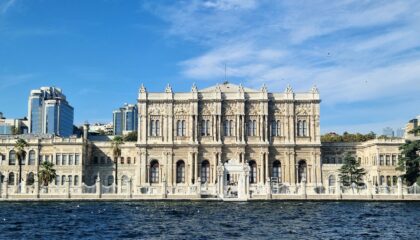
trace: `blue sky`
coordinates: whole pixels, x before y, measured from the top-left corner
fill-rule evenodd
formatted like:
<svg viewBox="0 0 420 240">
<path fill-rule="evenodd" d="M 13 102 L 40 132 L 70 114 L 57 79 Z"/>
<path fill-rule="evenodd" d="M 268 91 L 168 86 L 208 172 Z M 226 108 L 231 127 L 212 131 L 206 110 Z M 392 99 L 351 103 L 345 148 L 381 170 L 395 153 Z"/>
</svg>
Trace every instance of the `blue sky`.
<svg viewBox="0 0 420 240">
<path fill-rule="evenodd" d="M 272 92 L 282 92 L 289 83 L 295 91 L 308 91 L 315 83 L 321 94 L 321 132 L 367 132 L 371 130 L 378 132 L 385 126 L 402 127 L 407 121 L 420 113 L 420 1 L 270 1 L 260 0 L 147 1 L 99 0 L 95 1 L 73 0 L 0 0 L 0 110 L 8 117 L 21 117 L 26 115 L 28 91 L 44 86 L 60 86 L 75 109 L 75 122 L 111 122 L 112 110 L 126 103 L 134 103 L 141 83 L 150 91 L 161 92 L 169 82 L 175 91 L 189 91 L 194 81 L 200 89 L 224 81 L 224 65 L 226 64 L 228 81 L 254 88 L 260 88 L 264 82 Z"/>
</svg>

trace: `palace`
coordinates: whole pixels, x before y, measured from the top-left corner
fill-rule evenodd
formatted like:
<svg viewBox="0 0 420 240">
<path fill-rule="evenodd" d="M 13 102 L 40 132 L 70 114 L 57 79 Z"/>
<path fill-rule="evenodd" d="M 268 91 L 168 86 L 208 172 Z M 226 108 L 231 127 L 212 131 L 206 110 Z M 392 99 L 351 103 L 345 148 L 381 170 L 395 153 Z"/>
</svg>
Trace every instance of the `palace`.
<svg viewBox="0 0 420 240">
<path fill-rule="evenodd" d="M 1 190 L 2 196 L 19 193 L 42 195 L 42 186 L 38 186 L 37 176 L 41 162 L 48 161 L 53 162 L 58 176 L 48 187 L 49 194 L 79 195 L 93 193 L 105 196 L 127 194 L 133 198 L 170 198 L 174 199 L 213 198 L 261 199 L 272 198 L 281 193 L 303 194 L 337 193 L 338 171 L 344 154 L 348 152 L 355 155 L 367 172 L 365 180 L 367 186 L 397 186 L 397 177 L 402 174 L 395 170 L 399 155 L 398 147 L 403 143 L 403 139 L 377 139 L 362 143 L 320 143 L 320 95 L 316 87 L 304 93 L 295 93 L 289 85 L 284 92 L 269 92 L 265 86 L 258 90 L 227 83 L 199 90 L 194 84 L 190 92 L 176 93 L 168 85 L 163 93 L 148 92 L 142 84 L 138 96 L 137 141 L 120 144 L 120 154 L 115 154 L 111 138 L 88 136 L 89 125 L 85 124 L 83 138 L 70 137 L 64 138 L 48 135 L 19 135 L 30 144 L 25 148 L 26 156 L 19 165 L 14 147 L 16 136 L 0 136 L 0 156 Z M 18 182 L 20 171 L 22 181 Z"/>
</svg>

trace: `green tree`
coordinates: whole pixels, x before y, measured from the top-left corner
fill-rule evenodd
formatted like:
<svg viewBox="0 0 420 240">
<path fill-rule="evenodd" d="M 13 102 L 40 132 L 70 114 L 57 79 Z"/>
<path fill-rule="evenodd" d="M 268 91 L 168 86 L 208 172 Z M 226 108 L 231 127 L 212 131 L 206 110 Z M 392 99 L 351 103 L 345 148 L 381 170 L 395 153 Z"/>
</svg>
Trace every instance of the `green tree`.
<svg viewBox="0 0 420 240">
<path fill-rule="evenodd" d="M 56 177 L 57 176 L 56 171 L 54 168 L 54 164 L 50 162 L 44 161 L 40 166 L 41 168 L 39 172 L 39 182 L 42 183 L 43 186 L 48 186 Z"/>
<path fill-rule="evenodd" d="M 118 157 L 122 156 L 121 155 L 121 145 L 124 144 L 124 141 L 122 137 L 120 136 L 114 136 L 113 140 L 112 141 L 113 156 L 115 164 L 115 184 L 117 184 L 118 178 Z"/>
<path fill-rule="evenodd" d="M 340 180 L 344 186 L 349 186 L 354 183 L 359 186 L 363 185 L 364 184 L 363 180 L 363 176 L 366 174 L 365 169 L 360 167 L 360 163 L 351 154 L 347 153 L 343 161 L 343 166 L 339 169 L 340 175 L 339 173 Z"/>
<path fill-rule="evenodd" d="M 137 136 L 138 138 L 137 131 L 132 131 L 134 132 L 131 132 L 125 135 L 124 137 L 124 141 L 129 142 L 133 142 L 137 141 Z"/>
<path fill-rule="evenodd" d="M 26 156 L 25 147 L 28 147 L 29 145 L 24 139 L 20 138 L 18 138 L 14 146 L 18 160 L 19 172 L 18 181 L 20 185 L 22 178 L 22 160 L 25 159 Z"/>
<path fill-rule="evenodd" d="M 416 181 L 420 186 L 420 140 L 411 141 L 407 140 L 404 144 L 400 146 L 401 153 L 401 157 L 399 158 L 397 170 L 405 172 L 401 177 L 405 180 L 408 185 L 413 185 Z"/>
</svg>

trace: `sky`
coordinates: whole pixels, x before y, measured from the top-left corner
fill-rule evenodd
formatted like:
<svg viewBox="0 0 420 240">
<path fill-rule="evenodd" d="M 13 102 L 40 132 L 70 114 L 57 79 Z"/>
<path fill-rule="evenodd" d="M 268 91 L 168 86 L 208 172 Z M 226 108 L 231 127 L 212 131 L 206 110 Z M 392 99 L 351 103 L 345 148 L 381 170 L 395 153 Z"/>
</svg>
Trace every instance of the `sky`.
<svg viewBox="0 0 420 240">
<path fill-rule="evenodd" d="M 224 81 L 226 68 L 226 77 L 229 82 L 257 89 L 266 84 L 270 92 L 283 92 L 288 84 L 297 92 L 308 92 L 315 84 L 321 93 L 321 132 L 381 132 L 384 127 L 403 127 L 409 120 L 420 114 L 420 0 L 371 1 L 357 0 L 330 1 L 232 0 L 173 1 L 107 0 L 0 0 L 0 110 L 8 118 L 26 117 L 29 92 L 42 86 L 53 86 L 60 87 L 75 110 L 75 124 L 112 121 L 112 111 L 126 103 L 135 103 L 141 83 L 151 92 L 162 92 L 169 83 L 175 92 L 188 92 L 194 82 L 201 89 Z"/>
</svg>

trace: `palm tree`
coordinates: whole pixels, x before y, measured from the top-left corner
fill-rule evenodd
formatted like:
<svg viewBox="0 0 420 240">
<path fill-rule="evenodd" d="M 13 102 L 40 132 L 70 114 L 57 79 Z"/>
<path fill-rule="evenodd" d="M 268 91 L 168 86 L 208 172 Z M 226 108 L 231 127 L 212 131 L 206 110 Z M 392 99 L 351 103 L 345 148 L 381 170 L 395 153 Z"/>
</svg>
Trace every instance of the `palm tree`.
<svg viewBox="0 0 420 240">
<path fill-rule="evenodd" d="M 123 138 L 120 136 L 115 136 L 112 141 L 113 159 L 114 157 L 115 167 L 115 183 L 117 186 L 118 172 L 118 159 L 121 155 L 121 149 L 120 145 L 124 144 Z"/>
<path fill-rule="evenodd" d="M 54 164 L 50 162 L 44 161 L 41 165 L 41 169 L 39 172 L 39 182 L 41 182 L 43 186 L 48 186 L 48 184 L 52 182 L 56 177 L 56 170 L 52 167 L 54 167 Z"/>
<path fill-rule="evenodd" d="M 26 152 L 24 151 L 25 147 L 28 147 L 29 145 L 24 139 L 20 138 L 19 137 L 16 141 L 14 148 L 16 149 L 16 154 L 18 158 L 19 171 L 19 175 L 18 180 L 20 185 L 22 178 L 22 160 L 25 159 L 26 155 Z"/>
</svg>

